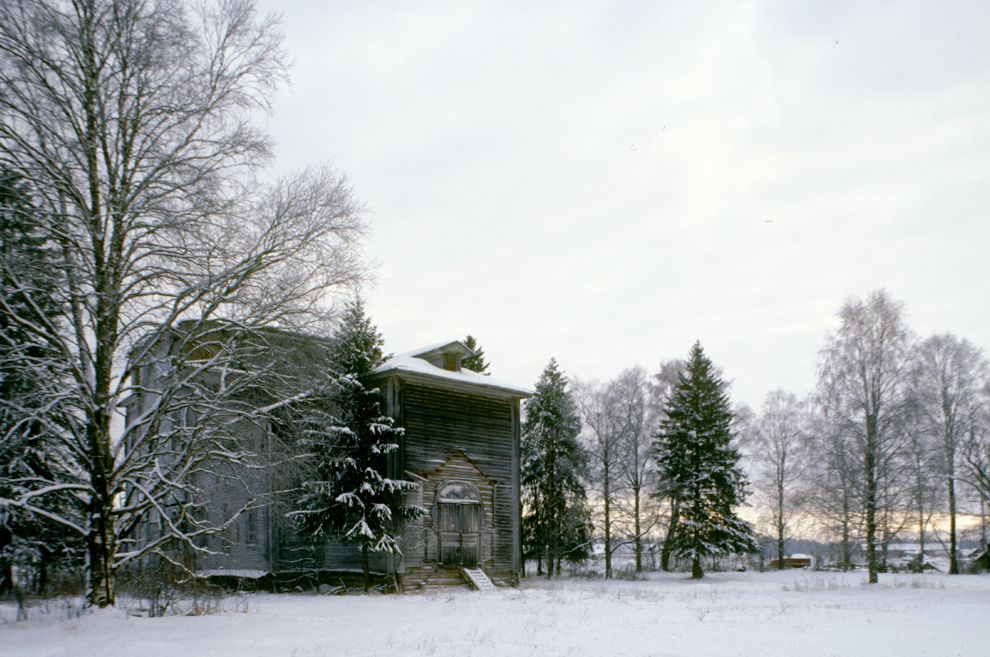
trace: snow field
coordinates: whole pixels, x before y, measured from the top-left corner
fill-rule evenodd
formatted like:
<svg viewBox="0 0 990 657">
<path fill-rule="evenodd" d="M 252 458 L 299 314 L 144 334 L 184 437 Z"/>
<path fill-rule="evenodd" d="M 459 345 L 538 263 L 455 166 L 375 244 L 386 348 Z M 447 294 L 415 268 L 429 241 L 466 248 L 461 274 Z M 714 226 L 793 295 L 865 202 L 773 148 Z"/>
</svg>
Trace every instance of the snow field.
<svg viewBox="0 0 990 657">
<path fill-rule="evenodd" d="M 521 588 L 483 595 L 462 589 L 395 596 L 371 595 L 333 596 L 298 594 L 232 596 L 225 601 L 226 611 L 210 616 L 130 617 L 125 608 L 77 613 L 65 603 L 34 608 L 28 621 L 14 622 L 14 606 L 4 604 L 0 624 L 0 655 L 13 657 L 194 656 L 238 657 L 411 656 L 518 656 L 715 657 L 730 656 L 829 657 L 944 657 L 985 654 L 987 637 L 986 619 L 990 613 L 990 576 L 882 575 L 879 586 L 866 586 L 864 574 L 791 571 L 780 573 L 714 573 L 697 583 L 680 574 L 651 576 L 647 581 L 526 580 Z"/>
</svg>

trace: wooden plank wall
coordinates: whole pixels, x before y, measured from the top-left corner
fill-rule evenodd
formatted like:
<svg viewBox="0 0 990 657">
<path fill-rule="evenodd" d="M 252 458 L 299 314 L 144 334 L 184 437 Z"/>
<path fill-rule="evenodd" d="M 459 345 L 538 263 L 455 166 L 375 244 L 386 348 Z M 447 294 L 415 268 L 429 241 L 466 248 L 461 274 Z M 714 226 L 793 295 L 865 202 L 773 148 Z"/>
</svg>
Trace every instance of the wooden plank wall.
<svg viewBox="0 0 990 657">
<path fill-rule="evenodd" d="M 420 477 L 421 490 L 408 501 L 432 510 L 437 486 L 453 478 L 473 483 L 480 490 L 485 511 L 480 560 L 488 574 L 502 581 L 513 581 L 516 573 L 518 543 L 513 472 L 518 454 L 514 454 L 518 417 L 518 401 L 511 398 L 499 398 L 392 380 L 389 384 L 389 392 L 395 394 L 393 409 L 405 430 L 399 467 Z M 275 494 L 257 513 L 257 538 L 255 544 L 246 545 L 244 527 L 232 528 L 226 544 L 211 545 L 219 554 L 202 559 L 199 568 L 249 568 L 274 572 L 351 571 L 360 570 L 360 551 L 356 546 L 343 544 L 340 540 L 312 541 L 300 537 L 284 516 L 285 510 Z M 436 564 L 436 542 L 431 515 L 405 528 L 402 556 L 372 555 L 372 569 L 381 573 L 396 567 L 413 570 Z M 282 480 L 286 473 L 267 471 L 263 474 L 243 472 L 202 484 L 212 491 L 210 506 L 225 504 L 232 508 L 247 501 L 245 486 L 259 493 L 283 489 L 292 482 Z M 256 441 L 257 427 L 244 430 L 244 437 Z"/>
<path fill-rule="evenodd" d="M 515 413 L 516 400 L 472 394 L 424 385 L 407 383 L 401 387 L 400 420 L 406 431 L 403 453 L 406 470 L 430 480 L 424 484 L 423 504 L 432 511 L 433 491 L 446 478 L 460 478 L 476 484 L 482 492 L 485 509 L 486 528 L 482 555 L 493 573 L 514 573 L 516 542 L 514 518 L 518 511 L 514 508 L 513 479 L 515 433 L 517 417 Z M 429 549 L 407 554 L 405 562 L 411 567 L 436 558 Z M 433 544 L 431 520 L 427 518 L 421 536 L 429 544 Z M 463 453 L 467 460 L 450 458 L 458 452 Z"/>
<path fill-rule="evenodd" d="M 204 494 L 209 503 L 204 506 L 211 522 L 219 525 L 240 509 L 248 509 L 232 521 L 226 529 L 205 539 L 210 552 L 197 554 L 196 568 L 200 570 L 229 569 L 270 571 L 271 567 L 269 556 L 270 549 L 268 528 L 270 513 L 264 502 L 268 487 L 268 471 L 220 461 L 211 468 L 197 473 L 195 484 Z M 240 421 L 234 434 L 239 436 L 245 449 L 257 449 L 266 436 L 265 430 L 252 423 Z"/>
<path fill-rule="evenodd" d="M 420 563 L 436 563 L 439 559 L 437 539 L 434 532 L 433 513 L 435 513 L 436 491 L 445 482 L 456 480 L 469 482 L 475 486 L 480 493 L 483 511 L 481 531 L 481 548 L 478 563 L 488 569 L 495 569 L 493 549 L 495 541 L 495 486 L 466 456 L 461 450 L 457 450 L 440 466 L 431 472 L 422 486 L 422 504 L 431 513 L 422 519 L 422 544 L 418 550 L 410 551 L 407 557 L 407 565 L 415 565 L 414 559 L 421 558 Z"/>
</svg>

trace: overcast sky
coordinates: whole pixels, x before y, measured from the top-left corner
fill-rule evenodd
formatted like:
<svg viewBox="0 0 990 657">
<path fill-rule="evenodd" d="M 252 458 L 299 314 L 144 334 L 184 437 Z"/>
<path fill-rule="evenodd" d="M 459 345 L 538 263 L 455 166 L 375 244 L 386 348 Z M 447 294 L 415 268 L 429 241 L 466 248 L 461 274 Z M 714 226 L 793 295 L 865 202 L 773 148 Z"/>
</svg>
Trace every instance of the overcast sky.
<svg viewBox="0 0 990 657">
<path fill-rule="evenodd" d="M 844 299 L 882 287 L 906 305 L 909 322 L 919 334 L 952 331 L 987 349 L 990 338 L 990 2 L 530 2 L 344 2 L 264 0 L 261 9 L 281 12 L 286 46 L 294 63 L 291 86 L 279 93 L 269 125 L 282 171 L 328 162 L 349 176 L 373 226 L 367 254 L 381 265 L 365 299 L 392 352 L 472 334 L 480 339 L 497 377 L 531 387 L 551 356 L 573 377 L 606 379 L 637 363 L 653 371 L 662 359 L 684 357 L 696 339 L 733 382 L 732 400 L 759 406 L 766 392 L 779 386 L 802 395 L 814 386 L 818 353 Z"/>
</svg>

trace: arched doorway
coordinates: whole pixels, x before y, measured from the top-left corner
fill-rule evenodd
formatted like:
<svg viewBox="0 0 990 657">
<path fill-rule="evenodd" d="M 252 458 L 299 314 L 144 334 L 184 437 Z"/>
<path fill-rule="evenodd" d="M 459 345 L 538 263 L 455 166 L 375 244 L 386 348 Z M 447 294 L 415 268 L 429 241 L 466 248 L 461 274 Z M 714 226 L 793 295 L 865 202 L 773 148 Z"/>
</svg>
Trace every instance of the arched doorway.
<svg viewBox="0 0 990 657">
<path fill-rule="evenodd" d="M 437 537 L 439 564 L 449 566 L 476 566 L 480 556 L 483 509 L 479 490 L 472 484 L 464 481 L 452 480 L 442 484 L 437 491 L 434 513 L 434 526 Z"/>
</svg>

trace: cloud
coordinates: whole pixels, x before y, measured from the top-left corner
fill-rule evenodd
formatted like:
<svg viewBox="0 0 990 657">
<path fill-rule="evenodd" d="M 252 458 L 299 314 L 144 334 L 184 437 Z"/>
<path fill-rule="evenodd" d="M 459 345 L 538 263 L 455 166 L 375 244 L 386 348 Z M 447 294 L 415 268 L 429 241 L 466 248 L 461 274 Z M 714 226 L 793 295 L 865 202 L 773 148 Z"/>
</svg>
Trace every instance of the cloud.
<svg viewBox="0 0 990 657">
<path fill-rule="evenodd" d="M 987 41 L 980 32 L 990 16 L 986 3 L 869 3 L 865 5 L 775 2 L 681 4 L 576 2 L 565 5 L 363 3 L 346 7 L 292 1 L 278 6 L 284 14 L 287 46 L 297 61 L 293 88 L 278 99 L 271 126 L 285 168 L 331 159 L 346 171 L 374 212 L 370 254 L 383 263 L 379 284 L 369 293 L 369 306 L 392 348 L 399 350 L 470 332 L 481 340 L 499 376 L 531 384 L 552 354 L 576 376 L 606 378 L 637 362 L 652 368 L 663 358 L 681 357 L 698 338 L 725 370 L 740 397 L 755 407 L 765 391 L 781 386 L 800 392 L 813 386 L 816 351 L 844 298 L 882 286 L 906 303 L 921 331 L 951 329 L 990 347 L 990 292 L 985 281 L 990 203 L 990 73 Z"/>
</svg>

